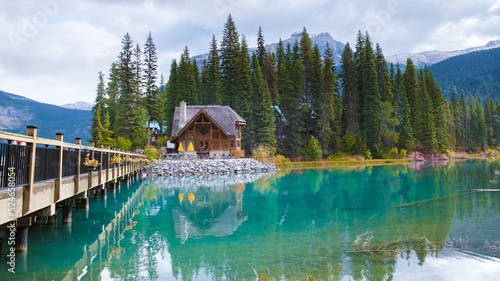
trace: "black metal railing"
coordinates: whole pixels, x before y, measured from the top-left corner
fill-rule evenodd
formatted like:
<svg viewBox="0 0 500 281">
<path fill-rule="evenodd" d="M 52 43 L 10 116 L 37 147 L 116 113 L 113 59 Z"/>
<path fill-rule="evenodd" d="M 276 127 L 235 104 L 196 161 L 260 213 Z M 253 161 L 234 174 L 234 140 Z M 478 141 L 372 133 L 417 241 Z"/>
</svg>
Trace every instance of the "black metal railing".
<svg viewBox="0 0 500 281">
<path fill-rule="evenodd" d="M 65 177 L 69 176 L 73 176 L 77 174 L 78 164 L 78 152 L 74 150 L 64 150 L 63 153 L 63 163 L 62 176 Z"/>
<path fill-rule="evenodd" d="M 31 151 L 29 146 L 4 143 L 0 143 L 0 188 L 4 188 L 9 186 L 9 182 L 14 182 L 15 186 L 28 184 L 29 167 Z M 60 148 L 41 147 L 37 146 L 35 155 L 34 182 L 54 179 L 58 178 L 59 156 Z M 78 151 L 74 149 L 64 149 L 63 154 L 62 177 L 73 176 L 77 174 L 78 164 Z M 116 153 L 103 152 L 101 157 L 101 152 L 95 151 L 93 159 L 97 160 L 99 164 L 96 169 L 99 170 L 101 165 L 103 170 L 107 169 L 108 163 L 112 169 L 121 166 L 129 166 L 133 163 L 123 161 L 121 165 L 109 163 L 108 157 L 114 157 Z M 81 160 L 80 167 L 80 174 L 84 174 L 94 170 L 93 166 L 85 166 L 84 162 L 87 155 L 93 152 L 86 150 L 81 150 L 80 155 Z M 120 156 L 124 160 L 125 156 Z"/>
<path fill-rule="evenodd" d="M 4 144 L 0 144 L 0 182 L 2 188 L 9 186 L 9 182 L 13 182 L 15 186 L 27 184 L 28 180 L 29 168 L 30 147 L 18 145 L 10 144 Z"/>
<path fill-rule="evenodd" d="M 38 147 L 36 149 L 35 167 L 34 182 L 53 179 L 58 178 L 59 154 L 59 149 L 56 148 Z"/>
</svg>

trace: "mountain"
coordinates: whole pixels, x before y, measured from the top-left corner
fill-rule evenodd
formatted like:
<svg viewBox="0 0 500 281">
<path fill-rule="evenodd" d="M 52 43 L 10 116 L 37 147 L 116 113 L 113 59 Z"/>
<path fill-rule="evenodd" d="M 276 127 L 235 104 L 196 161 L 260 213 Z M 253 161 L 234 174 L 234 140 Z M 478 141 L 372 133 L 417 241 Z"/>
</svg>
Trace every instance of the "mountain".
<svg viewBox="0 0 500 281">
<path fill-rule="evenodd" d="M 93 105 L 90 103 L 82 101 L 80 101 L 73 103 L 69 103 L 61 105 L 61 107 L 69 109 L 85 110 L 89 111 L 92 110 Z"/>
<path fill-rule="evenodd" d="M 336 62 L 340 62 L 341 55 L 345 47 L 345 44 L 339 41 L 334 40 L 332 36 L 327 32 L 316 34 L 311 34 L 310 36 L 314 47 L 314 44 L 318 45 L 321 55 L 324 55 L 326 48 L 326 44 L 328 43 L 333 52 L 334 57 Z M 300 42 L 302 31 L 298 32 L 294 32 L 289 39 L 282 40 L 285 47 L 285 49 L 288 42 L 292 48 L 296 41 Z M 270 53 L 275 53 L 278 45 L 278 43 L 274 43 L 266 45 L 266 50 Z"/>
<path fill-rule="evenodd" d="M 345 44 L 339 41 L 334 40 L 332 36 L 327 32 L 322 33 L 309 35 L 313 43 L 318 45 L 321 55 L 323 55 L 326 48 L 326 44 L 328 43 L 333 52 L 334 58 L 336 62 L 339 62 L 342 53 L 345 47 Z M 282 40 L 286 49 L 287 42 L 288 44 L 289 42 L 292 48 L 297 40 L 300 44 L 300 39 L 302 32 L 300 31 L 292 34 L 290 38 Z M 201 67 L 203 60 L 208 58 L 208 53 L 194 56 L 193 55 L 192 59 L 196 59 L 198 66 Z M 270 53 L 275 53 L 278 45 L 278 43 L 272 43 L 265 46 L 267 51 Z M 258 49 L 255 47 L 249 49 L 250 53 L 254 52 Z"/>
<path fill-rule="evenodd" d="M 469 91 L 475 97 L 481 97 L 482 99 L 488 95 L 493 98 L 500 99 L 500 48 L 478 51 L 456 56 L 437 63 L 429 67 L 446 97 L 449 98 L 454 89 L 458 95 L 462 94 L 467 95 Z"/>
<path fill-rule="evenodd" d="M 75 137 L 80 137 L 84 143 L 88 143 L 92 114 L 90 111 L 69 109 L 54 105 L 42 103 L 17 95 L 0 91 L 0 130 L 22 134 L 26 134 L 26 125 L 34 125 L 38 127 L 38 136 L 44 138 L 55 139 L 55 133 L 64 133 L 64 141 L 69 142 L 74 142 Z"/>
<path fill-rule="evenodd" d="M 425 65 L 429 66 L 445 60 L 449 58 L 470 53 L 475 52 L 488 50 L 500 47 L 500 38 L 499 40 L 491 41 L 484 46 L 469 48 L 461 50 L 449 51 L 444 51 L 434 50 L 411 54 L 399 54 L 390 56 L 386 56 L 387 63 L 393 63 L 395 64 L 399 62 L 399 64 L 406 65 L 407 58 L 411 58 L 414 63 L 416 67 L 422 67 Z"/>
</svg>

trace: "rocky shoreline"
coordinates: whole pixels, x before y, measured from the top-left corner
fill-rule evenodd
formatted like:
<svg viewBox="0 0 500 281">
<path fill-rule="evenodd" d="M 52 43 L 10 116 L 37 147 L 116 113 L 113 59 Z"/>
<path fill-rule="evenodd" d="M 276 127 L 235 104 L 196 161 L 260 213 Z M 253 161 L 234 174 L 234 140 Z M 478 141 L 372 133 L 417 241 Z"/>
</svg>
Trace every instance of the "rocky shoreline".
<svg viewBox="0 0 500 281">
<path fill-rule="evenodd" d="M 161 176 L 184 175 L 220 174 L 241 173 L 264 172 L 276 171 L 280 169 L 275 166 L 271 165 L 251 159 L 246 158 L 244 159 L 231 159 L 197 160 L 157 160 L 154 164 L 144 168 L 143 173 L 148 176 Z"/>
</svg>

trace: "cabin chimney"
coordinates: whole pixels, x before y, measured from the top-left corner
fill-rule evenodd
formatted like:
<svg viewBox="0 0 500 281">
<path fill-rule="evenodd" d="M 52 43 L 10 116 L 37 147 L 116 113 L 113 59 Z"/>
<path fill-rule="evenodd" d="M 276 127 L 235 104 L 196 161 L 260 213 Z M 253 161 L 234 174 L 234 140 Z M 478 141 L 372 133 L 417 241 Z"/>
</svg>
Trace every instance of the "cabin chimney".
<svg viewBox="0 0 500 281">
<path fill-rule="evenodd" d="M 179 123 L 181 124 L 185 124 L 186 122 L 186 103 L 183 101 L 181 101 L 180 104 L 180 118 Z"/>
</svg>

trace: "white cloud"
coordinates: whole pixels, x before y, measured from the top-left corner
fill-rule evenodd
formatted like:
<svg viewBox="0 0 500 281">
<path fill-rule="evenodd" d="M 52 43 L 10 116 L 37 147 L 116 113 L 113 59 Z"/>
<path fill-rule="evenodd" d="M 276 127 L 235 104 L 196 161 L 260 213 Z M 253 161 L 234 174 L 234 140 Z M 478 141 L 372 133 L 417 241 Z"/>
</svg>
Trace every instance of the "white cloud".
<svg viewBox="0 0 500 281">
<path fill-rule="evenodd" d="M 276 42 L 280 38 L 286 39 L 293 32 L 301 30 L 305 26 L 310 33 L 330 32 L 336 40 L 353 42 L 358 29 L 368 29 L 374 42 L 379 42 L 387 55 L 398 53 L 422 51 L 430 49 L 451 50 L 485 44 L 488 40 L 500 39 L 500 5 L 498 0 L 458 1 L 449 2 L 425 0 L 419 1 L 386 0 L 382 1 L 361 0 L 357 1 L 339 1 L 317 0 L 308 1 L 290 0 L 267 1 L 261 0 L 168 1 L 148 0 L 144 1 L 92 0 L 75 1 L 59 0 L 41 0 L 9 1 L 3 0 L 0 15 L 0 24 L 3 28 L 0 34 L 0 89 L 50 103 L 60 104 L 81 100 L 93 102 L 97 81 L 97 72 L 103 70 L 107 74 L 111 63 L 116 60 L 121 48 L 121 39 L 126 32 L 130 33 L 133 40 L 143 46 L 147 33 L 151 31 L 158 50 L 160 66 L 159 70 L 167 76 L 172 59 L 178 59 L 183 48 L 187 45 L 192 55 L 207 52 L 213 33 L 220 44 L 227 15 L 231 12 L 240 33 L 246 36 L 250 46 L 255 46 L 258 26 L 262 26 L 266 43 Z M 11 36 L 18 36 L 18 45 L 12 44 Z"/>
</svg>

